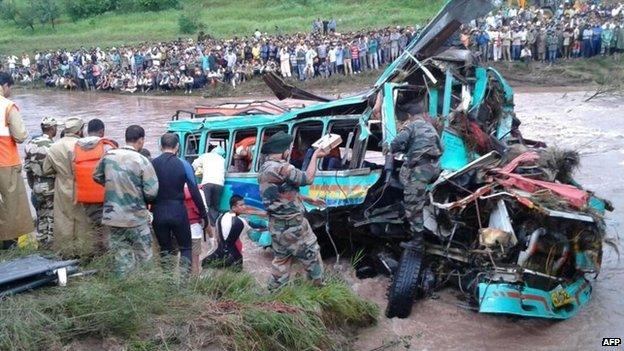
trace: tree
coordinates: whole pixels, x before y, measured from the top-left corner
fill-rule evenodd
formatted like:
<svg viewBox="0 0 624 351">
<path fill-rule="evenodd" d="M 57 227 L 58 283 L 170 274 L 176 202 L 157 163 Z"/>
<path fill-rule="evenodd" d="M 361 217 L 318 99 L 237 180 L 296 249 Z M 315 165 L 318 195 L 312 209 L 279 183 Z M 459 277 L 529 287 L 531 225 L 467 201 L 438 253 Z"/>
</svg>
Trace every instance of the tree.
<svg viewBox="0 0 624 351">
<path fill-rule="evenodd" d="M 38 0 L 37 5 L 37 13 L 39 21 L 42 25 L 48 23 L 55 29 L 55 22 L 60 16 L 61 12 L 57 0 Z"/>
<path fill-rule="evenodd" d="M 13 0 L 5 0 L 0 3 L 0 11 L 3 19 L 14 22 L 19 28 L 29 28 L 33 30 L 38 19 L 42 24 L 48 22 L 56 20 L 60 14 L 57 6 L 55 10 L 54 1 L 56 0 L 30 0 L 17 2 Z M 44 11 L 42 6 L 44 2 L 48 2 L 45 7 L 45 11 Z M 42 16 L 45 17 L 43 21 Z M 42 14 L 45 12 L 45 16 Z"/>
<path fill-rule="evenodd" d="M 17 7 L 13 1 L 9 0 L 3 0 L 5 1 L 0 1 L 0 15 L 2 19 L 15 22 L 17 24 L 16 20 L 17 14 Z"/>
</svg>

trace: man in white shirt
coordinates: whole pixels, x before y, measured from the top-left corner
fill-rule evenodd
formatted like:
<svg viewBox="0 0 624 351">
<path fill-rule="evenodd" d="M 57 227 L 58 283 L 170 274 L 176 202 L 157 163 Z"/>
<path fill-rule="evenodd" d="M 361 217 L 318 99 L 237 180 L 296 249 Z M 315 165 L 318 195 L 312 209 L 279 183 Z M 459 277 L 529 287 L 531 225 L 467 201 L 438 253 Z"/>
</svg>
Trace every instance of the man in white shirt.
<svg viewBox="0 0 624 351">
<path fill-rule="evenodd" d="M 202 174 L 202 178 L 200 185 L 204 193 L 209 218 L 212 226 L 214 226 L 215 221 L 219 213 L 219 204 L 224 185 L 225 173 L 225 151 L 221 146 L 216 146 L 211 151 L 200 156 L 192 164 L 197 174 Z"/>
<path fill-rule="evenodd" d="M 336 48 L 332 45 L 329 51 L 328 52 L 328 58 L 330 65 L 330 70 L 332 75 L 336 73 Z"/>
<path fill-rule="evenodd" d="M 13 75 L 15 74 L 16 68 L 16 64 L 18 61 L 18 57 L 17 57 L 14 55 L 10 55 L 9 57 L 8 55 L 7 61 L 9 69 L 10 74 Z"/>
<path fill-rule="evenodd" d="M 22 58 L 22 67 L 29 70 L 31 63 L 29 56 L 26 54 L 24 54 Z"/>
<path fill-rule="evenodd" d="M 162 58 L 162 54 L 159 49 L 155 48 L 154 49 L 151 56 L 152 60 L 152 65 L 157 68 L 160 67 Z"/>
<path fill-rule="evenodd" d="M 317 56 L 316 50 L 312 47 L 306 49 L 304 45 L 304 49 L 307 50 L 305 55 L 306 61 L 305 72 L 305 77 L 312 78 L 315 74 L 313 64 L 314 64 L 314 60 Z"/>
<path fill-rule="evenodd" d="M 491 27 L 489 32 L 488 33 L 491 40 L 493 61 L 494 60 L 496 62 L 500 60 L 502 55 L 502 37 L 500 32 L 497 28 Z"/>
<path fill-rule="evenodd" d="M 237 58 L 235 53 L 229 50 L 225 56 L 225 59 L 227 63 L 227 67 L 233 70 L 236 64 Z"/>
</svg>

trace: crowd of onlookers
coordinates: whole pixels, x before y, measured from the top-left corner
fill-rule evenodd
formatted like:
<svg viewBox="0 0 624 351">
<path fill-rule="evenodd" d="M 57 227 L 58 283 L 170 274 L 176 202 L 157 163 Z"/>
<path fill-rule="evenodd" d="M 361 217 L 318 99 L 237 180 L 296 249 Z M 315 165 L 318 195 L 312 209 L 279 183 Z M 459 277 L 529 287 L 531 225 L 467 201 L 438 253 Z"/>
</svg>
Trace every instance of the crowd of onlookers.
<svg viewBox="0 0 624 351">
<path fill-rule="evenodd" d="M 624 3 L 607 5 L 599 1 L 587 2 L 573 2 L 567 1 L 554 8 L 506 8 L 491 13 L 487 16 L 462 29 L 460 36 L 461 43 L 478 53 L 482 61 L 519 61 L 530 62 L 536 60 L 543 62 L 555 63 L 557 59 L 586 58 L 598 55 L 608 55 L 624 52 Z"/>
<path fill-rule="evenodd" d="M 251 36 L 228 39 L 216 39 L 201 33 L 196 40 L 180 40 L 164 43 L 89 49 L 45 51 L 38 52 L 31 58 L 26 52 L 20 57 L 10 54 L 1 60 L 4 69 L 10 71 L 15 80 L 22 82 L 43 81 L 46 86 L 70 89 L 136 92 L 180 90 L 186 93 L 223 83 L 235 86 L 267 71 L 279 72 L 284 78 L 304 80 L 320 77 L 327 78 L 333 75 L 355 75 L 367 70 L 377 70 L 395 59 L 418 34 L 414 27 L 390 27 L 379 30 L 339 33 L 336 29 L 336 22 L 333 18 L 329 20 L 314 20 L 310 33 L 290 35 L 268 35 L 257 30 Z M 484 61 L 546 61 L 553 63 L 560 58 L 569 59 L 624 52 L 624 4 L 605 5 L 598 1 L 591 3 L 564 3 L 553 12 L 540 8 L 502 8 L 462 28 L 451 44 L 469 47 Z"/>
<path fill-rule="evenodd" d="M 352 75 L 368 70 L 376 70 L 395 59 L 414 37 L 414 27 L 398 27 L 379 30 L 344 33 L 335 32 L 335 20 L 325 21 L 314 21 L 311 33 L 290 35 L 270 35 L 257 31 L 250 37 L 237 37 L 227 40 L 216 39 L 199 34 L 198 40 L 180 40 L 164 43 L 89 49 L 83 47 L 76 51 L 64 50 L 38 52 L 31 58 L 26 52 L 20 57 L 12 55 L 4 58 L 3 63 L 18 82 L 44 81 L 46 86 L 88 90 L 112 90 L 132 92 L 165 91 L 180 90 L 190 93 L 194 90 L 221 83 L 236 85 L 262 73 L 270 71 L 280 72 L 283 77 L 304 80 L 320 77 L 328 77 L 335 74 Z"/>
</svg>

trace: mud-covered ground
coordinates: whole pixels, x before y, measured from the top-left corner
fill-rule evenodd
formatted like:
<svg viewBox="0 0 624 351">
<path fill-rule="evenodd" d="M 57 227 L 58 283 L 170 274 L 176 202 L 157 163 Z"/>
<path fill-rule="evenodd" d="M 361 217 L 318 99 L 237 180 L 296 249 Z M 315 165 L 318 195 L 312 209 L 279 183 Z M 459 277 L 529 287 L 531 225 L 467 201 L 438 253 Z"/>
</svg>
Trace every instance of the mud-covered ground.
<svg viewBox="0 0 624 351">
<path fill-rule="evenodd" d="M 601 349 L 602 337 L 624 337 L 624 305 L 619 291 L 624 285 L 624 266 L 613 251 L 607 249 L 603 263 L 603 271 L 594 283 L 593 298 L 587 307 L 577 316 L 567 321 L 555 322 L 486 315 L 481 315 L 460 307 L 453 289 L 440 292 L 437 299 L 427 299 L 416 303 L 410 317 L 404 320 L 380 318 L 378 326 L 364 331 L 354 339 L 354 350 L 378 350 L 499 349 L 542 350 Z M 580 92 L 565 88 L 520 89 L 515 98 L 517 115 L 523 122 L 522 130 L 527 138 L 543 140 L 552 145 L 578 149 L 582 155 L 582 166 L 576 179 L 584 186 L 613 201 L 616 211 L 607 218 L 610 236 L 622 230 L 624 221 L 624 181 L 621 176 L 624 168 L 624 97 L 610 97 L 585 101 L 593 92 Z M 21 109 L 31 133 L 36 133 L 40 118 L 48 115 L 63 119 L 70 116 L 81 116 L 86 120 L 97 117 L 106 122 L 108 136 L 121 141 L 125 127 L 131 124 L 140 124 L 147 129 L 147 146 L 153 153 L 157 153 L 157 138 L 164 132 L 167 122 L 176 109 L 190 109 L 193 105 L 211 103 L 198 97 L 153 97 L 95 93 L 67 93 L 55 91 L 16 91 L 15 99 Z M 337 268 L 359 294 L 385 307 L 385 293 L 390 280 L 384 277 L 362 280 L 355 278 L 347 259 L 342 259 Z M 260 281 L 265 281 L 269 273 L 271 254 L 245 241 L 245 268 L 255 274 Z M 332 268 L 333 262 L 326 262 Z"/>
</svg>

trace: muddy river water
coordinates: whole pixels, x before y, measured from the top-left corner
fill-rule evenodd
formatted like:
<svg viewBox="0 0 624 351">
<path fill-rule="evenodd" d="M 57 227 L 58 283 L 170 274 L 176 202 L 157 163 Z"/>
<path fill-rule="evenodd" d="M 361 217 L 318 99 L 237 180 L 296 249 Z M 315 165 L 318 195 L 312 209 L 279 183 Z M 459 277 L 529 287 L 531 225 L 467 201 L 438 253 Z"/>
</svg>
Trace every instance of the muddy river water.
<svg viewBox="0 0 624 351">
<path fill-rule="evenodd" d="M 355 341 L 355 350 L 436 350 L 441 349 L 522 350 L 588 350 L 601 349 L 602 337 L 624 337 L 624 265 L 612 249 L 606 249 L 602 272 L 594 282 L 593 299 L 577 316 L 566 321 L 556 322 L 477 314 L 461 307 L 452 290 L 440 292 L 438 299 L 427 299 L 416 303 L 410 317 L 404 320 L 380 318 L 379 325 L 361 332 Z M 563 92 L 553 89 L 549 91 L 516 93 L 516 111 L 523 124 L 521 128 L 526 138 L 542 140 L 552 145 L 578 149 L 582 155 L 582 166 L 576 177 L 581 184 L 613 202 L 616 209 L 607 219 L 609 235 L 615 236 L 624 229 L 624 112 L 624 98 L 609 97 L 584 101 L 592 93 L 582 92 Z M 164 132 L 167 122 L 176 109 L 191 109 L 194 105 L 212 103 L 207 100 L 195 97 L 157 97 L 40 91 L 15 91 L 14 99 L 19 104 L 31 135 L 37 132 L 40 118 L 47 115 L 56 117 L 81 116 L 86 120 L 97 117 L 106 123 L 108 136 L 122 142 L 124 128 L 132 123 L 144 126 L 147 132 L 146 147 L 156 154 L 158 137 Z M 345 263 L 338 267 L 359 294 L 378 303 L 383 310 L 388 279 L 383 277 L 364 280 L 357 280 Z M 249 268 L 263 281 L 268 274 L 270 254 L 245 243 Z"/>
</svg>

